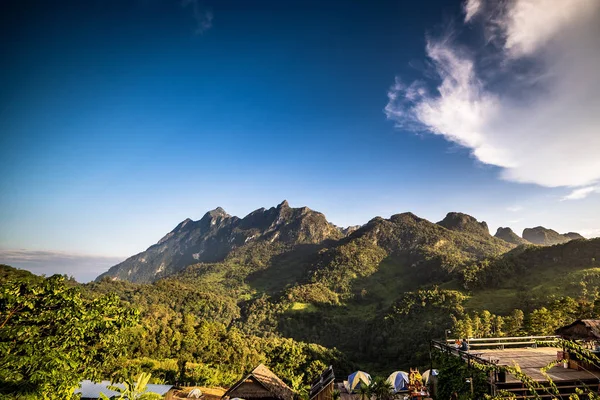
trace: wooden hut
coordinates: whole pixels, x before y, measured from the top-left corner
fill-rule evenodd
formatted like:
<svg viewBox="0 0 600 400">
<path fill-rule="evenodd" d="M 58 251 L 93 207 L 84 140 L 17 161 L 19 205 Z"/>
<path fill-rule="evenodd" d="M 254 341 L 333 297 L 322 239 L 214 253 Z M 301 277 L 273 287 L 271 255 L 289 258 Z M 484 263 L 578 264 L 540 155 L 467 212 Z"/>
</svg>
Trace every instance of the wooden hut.
<svg viewBox="0 0 600 400">
<path fill-rule="evenodd" d="M 294 392 L 278 377 L 264 365 L 260 364 L 246 376 L 241 379 L 237 382 L 223 395 L 222 399 L 227 400 L 235 398 L 240 398 L 246 400 L 293 400 L 294 396 Z"/>
<path fill-rule="evenodd" d="M 329 366 L 325 371 L 311 383 L 311 387 L 309 395 L 309 400 L 333 400 L 334 384 L 334 380 L 335 378 L 332 366 Z"/>
<path fill-rule="evenodd" d="M 584 319 L 580 319 L 571 324 L 557 329 L 555 333 L 565 339 L 569 340 L 598 341 L 600 340 L 600 320 Z"/>
</svg>

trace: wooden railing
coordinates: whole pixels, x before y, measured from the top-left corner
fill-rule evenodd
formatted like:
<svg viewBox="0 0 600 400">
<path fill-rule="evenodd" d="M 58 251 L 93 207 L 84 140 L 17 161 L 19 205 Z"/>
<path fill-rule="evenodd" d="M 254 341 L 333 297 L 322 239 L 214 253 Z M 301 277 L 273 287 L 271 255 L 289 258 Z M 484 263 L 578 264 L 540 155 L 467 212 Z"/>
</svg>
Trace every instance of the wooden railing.
<svg viewBox="0 0 600 400">
<path fill-rule="evenodd" d="M 479 354 L 461 350 L 454 345 L 454 340 L 450 345 L 450 340 L 446 341 L 441 341 L 431 340 L 431 346 L 436 349 L 440 350 L 440 351 L 460 358 L 466 362 L 470 367 L 473 361 L 482 364 L 494 364 L 489 360 L 482 358 Z"/>
<path fill-rule="evenodd" d="M 474 338 L 466 339 L 469 349 L 503 349 L 506 347 L 537 347 L 538 344 L 551 344 L 556 342 L 559 336 L 520 336 L 518 337 L 505 337 L 483 338 Z M 453 346 L 457 339 L 448 339 L 444 341 L 446 345 Z"/>
</svg>

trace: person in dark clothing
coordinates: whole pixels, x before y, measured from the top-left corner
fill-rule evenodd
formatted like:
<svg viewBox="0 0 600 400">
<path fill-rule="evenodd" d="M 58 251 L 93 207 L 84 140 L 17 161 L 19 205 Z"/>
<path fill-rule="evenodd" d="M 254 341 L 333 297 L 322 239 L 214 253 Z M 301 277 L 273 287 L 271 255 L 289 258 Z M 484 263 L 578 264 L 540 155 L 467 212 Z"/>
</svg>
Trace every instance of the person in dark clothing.
<svg viewBox="0 0 600 400">
<path fill-rule="evenodd" d="M 463 339 L 461 345 L 460 350 L 464 351 L 468 351 L 469 350 L 469 346 L 466 339 Z"/>
</svg>

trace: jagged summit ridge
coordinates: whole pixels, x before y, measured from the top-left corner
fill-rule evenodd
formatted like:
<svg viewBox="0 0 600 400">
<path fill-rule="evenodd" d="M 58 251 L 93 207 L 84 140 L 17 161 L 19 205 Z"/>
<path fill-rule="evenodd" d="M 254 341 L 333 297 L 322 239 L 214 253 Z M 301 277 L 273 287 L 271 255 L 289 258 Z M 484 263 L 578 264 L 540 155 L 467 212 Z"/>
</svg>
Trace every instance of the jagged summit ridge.
<svg viewBox="0 0 600 400">
<path fill-rule="evenodd" d="M 213 210 L 207 212 L 203 217 L 204 218 L 227 218 L 231 217 L 222 207 L 218 207 Z"/>
<path fill-rule="evenodd" d="M 197 222 L 188 218 L 178 224 L 175 228 L 147 250 L 131 257 L 121 263 L 114 266 L 106 273 L 101 275 L 98 279 L 108 276 L 138 282 L 148 282 L 174 273 L 192 264 L 200 262 L 216 262 L 221 261 L 236 248 L 261 241 L 291 245 L 306 243 L 319 243 L 329 239 L 339 239 L 345 235 L 336 227 L 327 221 L 323 214 L 312 210 L 307 207 L 292 208 L 285 199 L 276 207 L 257 209 L 241 219 L 230 215 L 222 208 L 218 207 L 208 212 Z"/>
<path fill-rule="evenodd" d="M 97 278 L 108 277 L 136 282 L 149 282 L 172 275 L 193 264 L 204 263 L 221 263 L 231 256 L 235 259 L 243 254 L 280 254 L 296 249 L 311 249 L 316 252 L 344 246 L 349 243 L 354 243 L 349 247 L 370 257 L 361 258 L 361 263 L 368 261 L 372 255 L 385 251 L 389 254 L 410 253 L 425 255 L 423 259 L 430 259 L 432 254 L 445 254 L 455 260 L 474 260 L 478 258 L 502 253 L 528 241 L 520 238 L 509 228 L 499 228 L 494 238 L 490 234 L 486 223 L 464 213 L 451 212 L 440 222 L 434 223 L 408 212 L 393 215 L 388 219 L 377 216 L 364 225 L 345 228 L 338 227 L 327 221 L 325 215 L 307 207 L 293 208 L 285 200 L 276 206 L 268 208 L 260 208 L 241 218 L 228 214 L 223 208 L 218 207 L 206 213 L 197 221 L 187 218 L 147 250 L 128 258 Z M 562 235 L 542 227 L 525 230 L 525 236 L 543 236 L 533 243 L 547 245 L 581 238 L 579 234 L 573 233 Z M 270 261 L 268 257 L 258 261 L 265 268 Z M 336 262 L 343 262 L 345 256 L 341 255 Z"/>
</svg>

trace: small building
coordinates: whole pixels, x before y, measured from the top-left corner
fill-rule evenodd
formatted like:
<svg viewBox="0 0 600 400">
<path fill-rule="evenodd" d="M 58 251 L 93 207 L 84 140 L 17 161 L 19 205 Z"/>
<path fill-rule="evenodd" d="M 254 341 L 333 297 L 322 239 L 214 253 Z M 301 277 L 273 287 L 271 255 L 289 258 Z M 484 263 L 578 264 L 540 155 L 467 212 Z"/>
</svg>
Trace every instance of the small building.
<svg viewBox="0 0 600 400">
<path fill-rule="evenodd" d="M 222 397 L 223 400 L 238 398 L 246 400 L 293 400 L 294 396 L 294 392 L 283 381 L 264 365 L 260 364 L 247 375 L 234 384 Z"/>
<path fill-rule="evenodd" d="M 584 341 L 588 342 L 593 341 L 600 341 L 600 320 L 592 319 L 579 319 L 571 324 L 557 329 L 555 333 L 563 338 L 563 339 L 575 341 Z"/>
<path fill-rule="evenodd" d="M 333 400 L 334 387 L 334 383 L 335 377 L 332 366 L 329 366 L 325 371 L 311 383 L 311 388 L 309 394 L 309 400 Z"/>
</svg>

